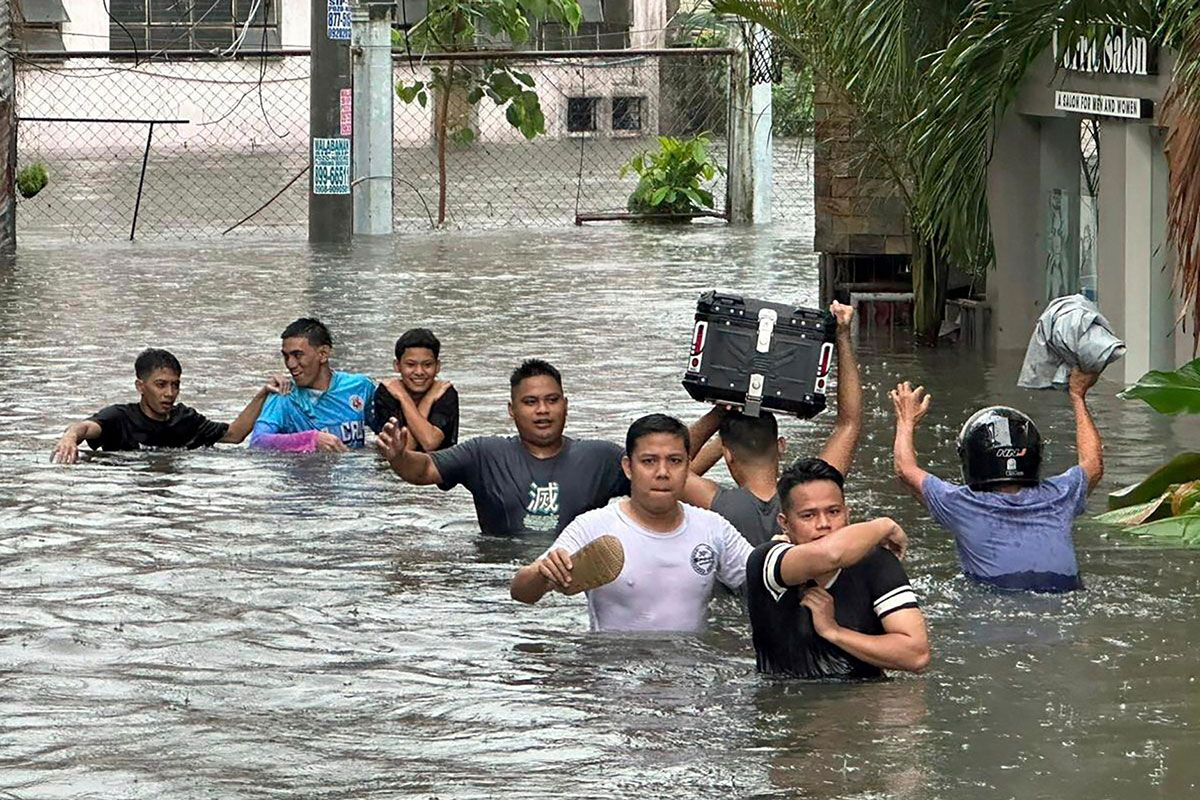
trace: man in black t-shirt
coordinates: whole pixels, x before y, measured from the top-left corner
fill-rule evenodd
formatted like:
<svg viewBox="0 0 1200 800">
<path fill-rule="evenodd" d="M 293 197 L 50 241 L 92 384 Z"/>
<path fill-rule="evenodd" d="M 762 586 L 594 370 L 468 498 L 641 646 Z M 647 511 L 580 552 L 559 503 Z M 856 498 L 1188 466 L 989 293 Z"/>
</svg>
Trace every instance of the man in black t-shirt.
<svg viewBox="0 0 1200 800">
<path fill-rule="evenodd" d="M 731 522 L 750 543 L 757 546 L 778 533 L 779 499 L 776 488 L 786 441 L 779 436 L 777 421 L 769 411 L 752 418 L 717 406 L 690 427 L 692 468 L 683 498 L 684 502 L 717 512 Z M 852 462 L 861 426 L 862 393 L 858 367 L 852 343 L 853 307 L 834 302 L 829 309 L 837 321 L 836 347 L 837 359 L 837 417 L 833 429 L 819 456 L 845 475 Z M 724 487 L 702 476 L 722 456 L 737 487 Z M 720 446 L 701 447 L 720 429 Z"/>
<path fill-rule="evenodd" d="M 509 535 L 527 532 L 559 532 L 581 513 L 607 505 L 611 498 L 629 494 L 630 484 L 621 466 L 622 448 L 613 443 L 597 440 L 574 440 L 563 435 L 568 410 L 559 370 L 538 358 L 524 361 L 510 376 L 511 399 L 508 408 L 518 433 L 512 437 L 476 437 L 450 448 L 427 454 L 408 449 L 411 434 L 393 418 L 381 430 L 376 442 L 394 470 L 404 481 L 416 485 L 436 484 L 445 491 L 460 483 L 471 492 L 482 533 L 494 535 Z"/>
<path fill-rule="evenodd" d="M 287 381 L 274 376 L 262 387 L 233 423 L 214 423 L 189 407 L 176 402 L 180 392 L 182 368 L 177 358 L 165 349 L 146 349 L 135 360 L 136 387 L 140 396 L 140 402 L 107 406 L 84 421 L 72 423 L 60 439 L 50 459 L 57 463 L 76 463 L 79 443 L 85 439 L 91 448 L 115 451 L 163 447 L 192 449 L 218 443 L 241 443 L 249 433 L 266 397 L 272 393 L 286 392 L 291 386 Z"/>
<path fill-rule="evenodd" d="M 429 452 L 450 447 L 457 443 L 459 419 L 459 404 L 457 391 L 450 382 L 437 379 L 440 369 L 440 341 L 429 329 L 417 328 L 406 331 L 396 342 L 394 368 L 400 377 L 382 381 L 374 395 L 374 417 L 373 428 L 377 434 L 391 417 L 400 425 L 409 429 L 410 443 L 418 451 Z"/>
<path fill-rule="evenodd" d="M 779 525 L 789 541 L 771 541 L 757 547 L 748 559 L 746 576 L 747 600 L 759 672 L 814 679 L 858 679 L 883 677 L 885 669 L 920 672 L 929 661 L 929 647 L 924 621 L 916 597 L 896 556 L 878 546 L 882 544 L 902 554 L 907 541 L 903 531 L 888 517 L 863 523 L 848 524 L 840 472 L 818 458 L 797 461 L 783 474 L 778 487 L 782 503 Z"/>
</svg>

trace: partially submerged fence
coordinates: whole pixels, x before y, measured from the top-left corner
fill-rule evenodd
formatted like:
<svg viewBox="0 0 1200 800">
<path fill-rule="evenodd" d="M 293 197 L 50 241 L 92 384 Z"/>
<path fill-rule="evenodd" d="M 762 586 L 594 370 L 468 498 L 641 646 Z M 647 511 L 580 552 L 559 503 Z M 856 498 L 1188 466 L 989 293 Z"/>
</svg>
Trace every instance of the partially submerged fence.
<svg viewBox="0 0 1200 800">
<path fill-rule="evenodd" d="M 127 53 L 56 54 L 53 58 L 23 57 L 17 70 L 18 164 L 44 163 L 50 182 L 37 196 L 19 202 L 18 230 L 89 240 L 123 238 L 197 238 L 222 234 L 303 235 L 307 211 L 309 57 L 303 50 L 266 54 L 245 52 L 236 60 L 197 59 L 197 54 L 167 54 L 152 62 L 134 63 Z M 657 136 L 709 135 L 714 161 L 727 165 L 732 50 L 679 50 L 496 54 L 533 78 L 545 119 L 545 133 L 527 141 L 505 118 L 505 112 L 486 97 L 473 105 L 466 94 L 452 91 L 447 103 L 450 135 L 445 151 L 445 226 L 464 228 L 569 226 L 579 213 L 622 212 L 637 179 L 619 172 L 635 153 L 658 149 Z M 441 189 L 435 102 L 405 101 L 395 96 L 395 218 L 398 231 L 427 229 L 436 223 Z M 413 60 L 397 51 L 393 76 L 398 86 L 429 78 L 438 62 Z M 726 184 L 722 176 L 710 186 L 718 215 L 725 210 Z M 456 69 L 477 69 L 482 62 L 457 59 Z"/>
</svg>

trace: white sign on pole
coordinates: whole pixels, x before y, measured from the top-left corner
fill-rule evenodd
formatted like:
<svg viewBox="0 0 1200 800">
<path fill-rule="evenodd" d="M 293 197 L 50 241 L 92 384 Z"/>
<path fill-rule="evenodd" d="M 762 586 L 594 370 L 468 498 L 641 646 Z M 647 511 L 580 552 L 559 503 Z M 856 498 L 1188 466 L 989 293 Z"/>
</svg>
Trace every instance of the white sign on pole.
<svg viewBox="0 0 1200 800">
<path fill-rule="evenodd" d="M 350 194 L 351 150 L 349 138 L 316 138 L 312 139 L 313 153 L 313 193 L 320 195 L 341 195 Z"/>
<path fill-rule="evenodd" d="M 327 37 L 332 40 L 351 40 L 350 5 L 342 0 L 328 0 L 327 9 Z"/>
<path fill-rule="evenodd" d="M 1153 112 L 1152 101 L 1134 97 L 1123 97 L 1079 92 L 1055 91 L 1055 109 L 1084 114 L 1136 119 L 1151 117 Z"/>
</svg>

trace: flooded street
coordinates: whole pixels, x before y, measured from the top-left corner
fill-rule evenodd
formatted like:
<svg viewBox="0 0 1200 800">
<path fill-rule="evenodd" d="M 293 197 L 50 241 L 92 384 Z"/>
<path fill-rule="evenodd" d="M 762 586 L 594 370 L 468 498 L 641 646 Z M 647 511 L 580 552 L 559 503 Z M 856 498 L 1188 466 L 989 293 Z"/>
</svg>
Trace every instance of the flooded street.
<svg viewBox="0 0 1200 800">
<path fill-rule="evenodd" d="M 550 538 L 498 539 L 480 536 L 468 493 L 404 486 L 372 450 L 339 456 L 256 453 L 228 445 L 204 451 L 94 455 L 72 468 L 47 463 L 64 426 L 112 402 L 133 401 L 133 359 L 144 346 L 166 347 L 184 363 L 182 401 L 217 419 L 232 420 L 269 373 L 282 371 L 278 334 L 296 316 L 318 315 L 334 332 L 334 367 L 386 378 L 396 336 L 410 326 L 430 326 L 442 340 L 443 374 L 462 396 L 461 436 L 509 432 L 507 375 L 522 357 L 541 356 L 561 367 L 570 404 L 567 434 L 622 441 L 629 422 L 644 413 L 667 410 L 689 421 L 705 411 L 680 388 L 696 295 L 708 287 L 812 305 L 818 288 L 811 228 L 753 230 L 700 224 L 663 231 L 646 226 L 414 235 L 327 252 L 284 241 L 78 245 L 27 238 L 14 265 L 0 272 L 0 593 L 0 798 L 388 798 L 392 797 L 1169 798 L 1196 796 L 1200 777 L 1200 566 L 1197 552 L 1147 546 L 1083 521 L 1075 535 L 1086 591 L 1063 596 L 1005 596 L 970 585 L 958 572 L 953 544 L 891 476 L 891 411 L 885 392 L 903 378 L 925 383 L 935 401 L 916 443 L 932 472 L 957 476 L 953 437 L 969 410 L 998 401 L 1023 407 L 1042 427 L 1053 473 L 1075 462 L 1068 398 L 1015 389 L 1020 353 L 989 358 L 958 349 L 916 350 L 905 338 L 862 340 L 867 428 L 846 491 L 855 517 L 893 515 L 913 538 L 907 567 L 929 622 L 933 659 L 927 673 L 874 684 L 832 686 L 758 678 L 747 624 L 734 598 L 718 598 L 708 632 L 698 638 L 588 635 L 585 601 L 555 595 L 533 608 L 511 601 L 507 584 L 517 565 L 540 555 Z M 1139 478 L 1177 451 L 1200 448 L 1197 426 L 1115 398 L 1116 384 L 1101 382 L 1091 403 L 1106 446 L 1107 473 L 1088 510 L 1101 511 L 1107 491 Z M 811 422 L 784 422 L 790 455 L 815 454 L 834 421 L 828 413 Z"/>
</svg>

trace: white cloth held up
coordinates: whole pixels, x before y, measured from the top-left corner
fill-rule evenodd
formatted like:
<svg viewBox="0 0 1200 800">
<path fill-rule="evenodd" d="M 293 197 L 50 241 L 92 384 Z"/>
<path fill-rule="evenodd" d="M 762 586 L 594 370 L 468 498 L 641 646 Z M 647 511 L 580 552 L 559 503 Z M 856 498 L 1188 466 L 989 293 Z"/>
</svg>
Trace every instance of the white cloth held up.
<svg viewBox="0 0 1200 800">
<path fill-rule="evenodd" d="M 1113 332 L 1110 324 L 1092 301 L 1082 295 L 1076 294 L 1058 298 L 1050 302 L 1038 320 L 1030 340 L 1018 382 L 1018 387 L 1034 389 L 1063 389 L 1067 386 L 1070 370 L 1076 366 L 1087 372 L 1098 373 L 1125 354 L 1126 346 Z"/>
</svg>

